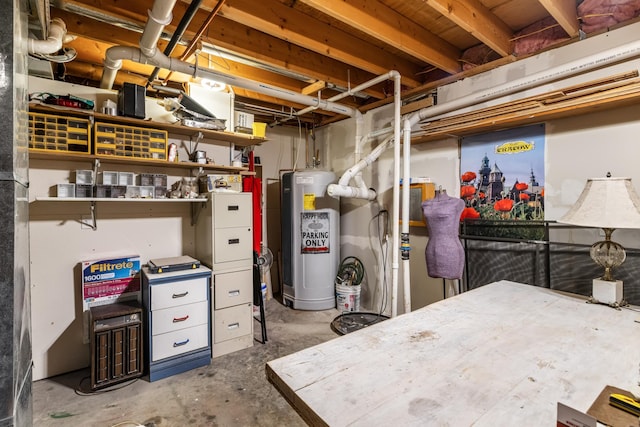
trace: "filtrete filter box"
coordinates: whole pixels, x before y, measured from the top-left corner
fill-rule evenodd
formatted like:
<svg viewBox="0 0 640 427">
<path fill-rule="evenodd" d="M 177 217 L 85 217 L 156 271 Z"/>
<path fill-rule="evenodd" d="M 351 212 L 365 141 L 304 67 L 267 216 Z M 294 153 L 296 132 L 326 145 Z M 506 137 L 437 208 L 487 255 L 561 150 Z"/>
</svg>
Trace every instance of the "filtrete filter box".
<svg viewBox="0 0 640 427">
<path fill-rule="evenodd" d="M 136 255 L 122 257 L 82 261 L 82 279 L 83 309 L 87 311 L 90 307 L 135 299 L 140 300 L 140 257 Z"/>
</svg>

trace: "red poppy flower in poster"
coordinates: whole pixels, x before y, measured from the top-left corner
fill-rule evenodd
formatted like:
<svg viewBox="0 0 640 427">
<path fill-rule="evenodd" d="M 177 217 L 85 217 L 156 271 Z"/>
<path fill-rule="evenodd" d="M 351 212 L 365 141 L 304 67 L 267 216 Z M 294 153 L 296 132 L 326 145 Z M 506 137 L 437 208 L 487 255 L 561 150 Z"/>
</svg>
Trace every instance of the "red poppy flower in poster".
<svg viewBox="0 0 640 427">
<path fill-rule="evenodd" d="M 476 219 L 480 218 L 480 214 L 478 211 L 471 207 L 467 207 L 463 209 L 463 210 L 460 217 L 460 221 L 462 221 L 466 219 Z"/>
<path fill-rule="evenodd" d="M 474 172 L 468 171 L 464 173 L 461 178 L 462 182 L 470 182 L 476 179 L 476 175 Z"/>
<path fill-rule="evenodd" d="M 540 192 L 540 196 L 543 197 L 544 197 L 544 187 Z"/>
<path fill-rule="evenodd" d="M 480 191 L 478 194 L 478 196 L 480 199 L 484 199 L 486 198 L 486 194 L 484 192 Z"/>
<path fill-rule="evenodd" d="M 476 190 L 475 187 L 474 187 L 470 185 L 465 185 L 461 187 L 461 193 L 460 197 L 463 198 L 469 197 L 474 195 Z"/>
<path fill-rule="evenodd" d="M 521 191 L 527 190 L 528 188 L 528 184 L 524 183 L 516 183 L 515 186 L 516 190 Z"/>
<path fill-rule="evenodd" d="M 531 198 L 530 197 L 528 194 L 524 193 L 520 193 L 519 196 L 520 200 L 523 201 L 527 201 Z"/>
<path fill-rule="evenodd" d="M 499 200 L 494 203 L 494 210 L 498 211 L 499 212 L 509 212 L 513 208 L 514 202 L 513 200 L 509 199 L 501 199 L 503 200 Z"/>
</svg>

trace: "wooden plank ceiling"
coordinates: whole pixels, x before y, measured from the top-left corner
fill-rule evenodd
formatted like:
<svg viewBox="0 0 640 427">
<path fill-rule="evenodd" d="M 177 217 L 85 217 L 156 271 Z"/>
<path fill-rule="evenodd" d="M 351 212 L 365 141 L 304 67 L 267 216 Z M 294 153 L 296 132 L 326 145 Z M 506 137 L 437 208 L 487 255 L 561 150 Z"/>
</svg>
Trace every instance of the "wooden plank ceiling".
<svg viewBox="0 0 640 427">
<path fill-rule="evenodd" d="M 319 93 L 325 99 L 393 69 L 402 74 L 403 93 L 407 101 L 422 98 L 442 81 L 448 81 L 516 59 L 515 44 L 527 36 L 527 30 L 543 23 L 555 32 L 555 42 L 577 40 L 582 21 L 576 0 L 232 0 L 203 0 L 177 46 L 169 56 L 181 57 L 200 28 L 204 30 L 193 51 L 185 60 L 223 72 L 314 96 Z M 116 45 L 136 46 L 154 0 L 52 0 L 50 16 L 62 18 L 74 40 L 66 45 L 77 50 L 77 59 L 57 67 L 60 79 L 98 87 L 106 48 Z M 268 121 L 282 119 L 305 106 L 234 87 L 238 108 L 249 110 Z M 363 109 L 386 102 L 394 90 L 390 81 L 340 101 Z M 153 67 L 125 61 L 116 79 L 116 88 L 126 81 L 148 86 L 150 95 L 154 91 L 147 83 Z M 192 2 L 179 0 L 173 11 L 173 19 L 159 45 L 163 50 Z M 190 76 L 161 70 L 153 83 L 180 87 L 190 80 Z M 302 117 L 306 123 L 322 124 L 338 119 L 333 113 L 317 110 Z"/>
</svg>

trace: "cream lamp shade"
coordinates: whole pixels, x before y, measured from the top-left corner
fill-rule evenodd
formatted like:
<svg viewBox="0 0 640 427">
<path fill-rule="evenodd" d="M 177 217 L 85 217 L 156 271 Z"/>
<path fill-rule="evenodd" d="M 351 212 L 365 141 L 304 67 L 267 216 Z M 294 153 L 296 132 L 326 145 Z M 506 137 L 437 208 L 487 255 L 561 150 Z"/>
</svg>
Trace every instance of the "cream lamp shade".
<svg viewBox="0 0 640 427">
<path fill-rule="evenodd" d="M 630 178 L 616 177 L 609 177 L 605 178 L 592 178 L 588 180 L 580 196 L 573 206 L 558 222 L 579 226 L 617 229 L 618 228 L 640 228 L 640 198 L 634 190 Z"/>
<path fill-rule="evenodd" d="M 593 280 L 592 301 L 606 304 L 616 307 L 626 304 L 623 298 L 623 281 L 613 279 L 612 270 L 622 264 L 626 258 L 625 250 L 621 245 L 611 240 L 611 235 L 616 228 L 640 228 L 640 198 L 634 190 L 630 178 L 610 177 L 609 173 L 606 178 L 596 178 L 588 179 L 583 191 L 574 205 L 558 222 L 578 226 L 603 228 L 605 235 L 605 239 L 593 244 L 590 249 L 590 255 L 594 262 L 604 268 L 604 273 L 602 277 Z"/>
</svg>

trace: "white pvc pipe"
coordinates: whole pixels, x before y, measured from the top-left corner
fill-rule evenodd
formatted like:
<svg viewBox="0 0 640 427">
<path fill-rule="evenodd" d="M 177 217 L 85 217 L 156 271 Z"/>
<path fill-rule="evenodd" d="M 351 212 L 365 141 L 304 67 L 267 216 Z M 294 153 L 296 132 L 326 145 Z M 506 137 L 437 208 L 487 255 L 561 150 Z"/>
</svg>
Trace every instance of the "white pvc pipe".
<svg viewBox="0 0 640 427">
<path fill-rule="evenodd" d="M 54 18 L 50 21 L 48 34 L 46 40 L 40 40 L 29 38 L 28 41 L 28 52 L 31 54 L 52 54 L 58 52 L 62 47 L 63 41 L 67 32 L 66 25 L 62 19 L 58 18 Z"/>
<path fill-rule="evenodd" d="M 331 197 L 343 197 L 356 198 L 370 200 L 375 200 L 377 194 L 375 190 L 371 189 L 349 186 L 345 186 L 337 184 L 331 184 L 329 189 L 328 187 L 327 192 Z"/>
<path fill-rule="evenodd" d="M 148 11 L 148 20 L 139 42 L 140 49 L 145 56 L 149 57 L 153 55 L 157 49 L 157 44 L 162 34 L 162 32 L 165 26 L 171 23 L 172 19 L 172 11 L 177 0 L 156 0 L 153 5 L 153 9 Z"/>
<path fill-rule="evenodd" d="M 349 187 L 349 183 L 352 179 L 356 180 L 359 173 L 365 168 L 371 164 L 385 151 L 386 151 L 391 141 L 393 141 L 393 136 L 389 136 L 369 154 L 343 173 L 338 182 L 338 184 L 330 184 L 327 189 L 329 195 L 333 197 L 340 197 L 338 196 L 364 198 L 368 200 L 374 200 L 376 197 L 376 192 L 373 190 L 367 193 L 359 191 L 363 186 L 355 187 Z M 351 188 L 354 189 L 347 192 L 337 187 Z M 350 196 L 350 194 L 359 194 L 359 196 Z M 366 185 L 364 187 L 366 190 Z"/>
<path fill-rule="evenodd" d="M 394 93 L 394 159 L 393 182 L 392 230 L 392 284 L 391 301 L 392 317 L 397 316 L 398 278 L 398 273 L 399 266 L 398 262 L 399 254 L 399 212 L 400 206 L 399 202 L 400 170 L 400 156 L 401 114 L 401 95 L 400 76 L 397 72 L 395 76 Z"/>
<path fill-rule="evenodd" d="M 145 58 L 140 49 L 132 47 L 120 46 L 112 46 L 106 50 L 103 66 L 103 71 L 100 88 L 105 89 L 111 89 L 114 83 L 118 71 L 122 66 L 122 60 L 129 60 L 141 63 L 145 63 Z"/>
<path fill-rule="evenodd" d="M 442 104 L 422 109 L 409 116 L 412 127 L 424 120 L 456 110 L 511 94 L 560 79 L 584 73 L 593 69 L 624 60 L 640 55 L 640 39 L 596 54 L 582 58 L 526 76 L 508 82 L 488 89 L 476 92 L 464 97 Z"/>
<path fill-rule="evenodd" d="M 405 238 L 402 243 L 403 253 L 406 253 L 402 260 L 403 268 L 404 313 L 411 313 L 410 265 L 409 257 L 410 253 L 409 238 L 410 185 L 410 160 L 411 138 L 411 125 L 409 120 L 405 119 L 403 133 L 403 158 L 402 162 L 403 166 L 402 206 L 402 234 Z"/>
<path fill-rule="evenodd" d="M 389 72 L 378 76 L 372 79 L 353 88 L 328 98 L 328 101 L 334 102 L 357 93 L 370 87 L 374 85 L 385 81 L 394 78 L 394 70 Z M 311 106 L 297 112 L 296 115 L 300 116 L 317 109 L 317 107 Z"/>
</svg>

